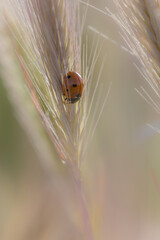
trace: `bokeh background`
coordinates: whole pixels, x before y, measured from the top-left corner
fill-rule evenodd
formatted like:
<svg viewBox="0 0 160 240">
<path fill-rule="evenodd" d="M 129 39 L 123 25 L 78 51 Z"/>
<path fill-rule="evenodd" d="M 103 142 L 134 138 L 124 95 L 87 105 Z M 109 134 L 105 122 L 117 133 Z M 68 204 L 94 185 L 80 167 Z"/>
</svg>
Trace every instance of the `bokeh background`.
<svg viewBox="0 0 160 240">
<path fill-rule="evenodd" d="M 90 40 L 99 41 L 102 48 L 100 59 L 105 55 L 106 59 L 101 79 L 101 83 L 105 86 L 112 83 L 112 87 L 101 118 L 83 164 L 83 183 L 96 240 L 151 240 L 160 240 L 160 234 L 160 146 L 160 134 L 149 127 L 147 123 L 159 128 L 160 115 L 138 95 L 135 89 L 140 89 L 141 85 L 146 87 L 150 95 L 150 89 L 133 64 L 139 64 L 136 58 L 121 49 L 120 45 L 126 46 L 120 34 L 120 28 L 108 17 L 88 7 L 86 18 L 85 29 Z M 70 175 L 64 164 L 60 162 L 53 146 L 52 152 L 53 162 L 53 175 L 51 180 L 45 169 L 39 155 L 23 126 L 19 121 L 16 112 L 11 103 L 9 93 L 5 87 L 5 80 L 1 73 L 2 67 L 0 67 L 0 240 L 76 240 L 83 239 L 81 228 L 81 216 L 78 205 L 78 199 L 75 187 Z M 112 1 L 98 0 L 90 0 L 90 3 L 103 10 L 108 6 L 115 11 Z M 92 26 L 102 33 L 118 43 L 118 46 L 89 30 L 88 25 Z M 99 61 L 94 72 L 100 71 L 101 59 Z M 3 63 L 3 57 L 1 53 L 0 59 Z M 82 4 L 82 9 L 87 8 Z"/>
</svg>

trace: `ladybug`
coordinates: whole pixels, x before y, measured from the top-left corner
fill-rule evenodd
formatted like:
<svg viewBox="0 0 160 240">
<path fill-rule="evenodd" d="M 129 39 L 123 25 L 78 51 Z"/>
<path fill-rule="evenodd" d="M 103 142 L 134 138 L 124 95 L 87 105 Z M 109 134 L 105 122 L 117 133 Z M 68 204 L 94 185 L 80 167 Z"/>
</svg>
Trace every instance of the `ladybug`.
<svg viewBox="0 0 160 240">
<path fill-rule="evenodd" d="M 80 100 L 80 99 L 82 95 L 83 90 L 83 86 L 84 86 L 82 77 L 76 72 L 68 72 L 64 77 L 63 88 L 63 92 L 64 98 L 67 103 L 75 103 Z"/>
</svg>

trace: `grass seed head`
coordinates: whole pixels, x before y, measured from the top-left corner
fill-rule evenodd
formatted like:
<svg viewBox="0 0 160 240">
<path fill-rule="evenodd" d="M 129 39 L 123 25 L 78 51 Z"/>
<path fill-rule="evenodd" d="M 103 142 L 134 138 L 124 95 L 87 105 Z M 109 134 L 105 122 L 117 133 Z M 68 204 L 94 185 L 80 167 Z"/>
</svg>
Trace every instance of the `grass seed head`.
<svg viewBox="0 0 160 240">
<path fill-rule="evenodd" d="M 160 37 L 160 33 L 159 29 L 160 23 L 160 5 L 159 1 L 155 0 L 130 0 L 126 0 L 122 1 L 114 0 L 115 5 L 118 11 L 117 15 L 110 13 L 113 18 L 118 23 L 121 28 L 123 32 L 123 37 L 126 43 L 133 54 L 139 59 L 140 65 L 137 67 L 150 87 L 153 97 L 141 86 L 141 91 L 137 91 L 145 98 L 145 100 L 149 103 L 160 113 L 160 102 L 159 104 L 160 96 Z"/>
<path fill-rule="evenodd" d="M 91 47 L 91 51 L 88 55 L 87 43 L 82 45 L 82 30 L 83 22 L 80 21 L 79 5 L 77 1 L 69 0 L 58 1 L 56 0 L 28 0 L 22 1 L 18 0 L 10 1 L 5 10 L 5 17 L 13 44 L 30 91 L 31 98 L 56 149 L 62 161 L 70 165 L 74 168 L 80 167 L 81 160 L 83 159 L 88 145 L 87 145 L 94 132 L 103 109 L 100 106 L 100 102 L 96 100 L 96 104 L 94 107 L 94 101 L 100 81 L 101 69 L 95 86 L 93 92 L 90 91 L 92 84 L 92 79 L 94 74 L 94 70 L 99 54 L 98 42 Z M 84 84 L 83 94 L 79 101 L 73 104 L 64 102 L 64 78 L 68 72 L 77 72 L 82 76 Z M 93 116 L 94 117 L 90 123 L 90 127 L 88 135 L 86 133 L 86 128 L 90 115 L 92 109 L 94 109 Z"/>
</svg>

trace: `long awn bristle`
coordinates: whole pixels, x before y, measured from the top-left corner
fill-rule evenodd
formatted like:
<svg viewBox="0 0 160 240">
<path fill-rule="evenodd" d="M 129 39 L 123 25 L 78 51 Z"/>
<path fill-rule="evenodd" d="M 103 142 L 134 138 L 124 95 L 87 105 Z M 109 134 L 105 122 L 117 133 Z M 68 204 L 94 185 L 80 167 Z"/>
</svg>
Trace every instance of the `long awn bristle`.
<svg viewBox="0 0 160 240">
<path fill-rule="evenodd" d="M 123 33 L 122 34 L 124 40 L 128 46 L 130 51 L 138 58 L 140 64 L 136 66 L 149 86 L 149 90 L 148 91 L 143 87 L 137 91 L 141 93 L 148 103 L 149 102 L 159 113 L 160 99 L 160 44 L 160 36 L 159 32 L 160 20 L 159 18 L 160 14 L 160 6 L 159 1 L 153 0 L 126 0 L 122 1 L 114 0 L 114 3 L 117 9 L 116 15 L 106 8 L 108 13 L 118 24 L 121 28 Z M 152 93 L 153 97 L 150 96 Z M 149 91 L 151 93 L 146 93 Z"/>
</svg>

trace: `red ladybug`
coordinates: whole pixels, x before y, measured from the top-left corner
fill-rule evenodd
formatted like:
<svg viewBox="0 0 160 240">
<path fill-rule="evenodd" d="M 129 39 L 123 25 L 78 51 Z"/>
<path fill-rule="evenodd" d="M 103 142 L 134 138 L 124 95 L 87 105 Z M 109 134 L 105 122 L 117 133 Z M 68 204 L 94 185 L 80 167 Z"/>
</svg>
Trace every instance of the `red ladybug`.
<svg viewBox="0 0 160 240">
<path fill-rule="evenodd" d="M 83 86 L 84 86 L 82 77 L 76 72 L 68 72 L 64 77 L 63 88 L 63 92 L 64 98 L 67 103 L 76 103 L 81 98 L 83 90 Z"/>
</svg>

